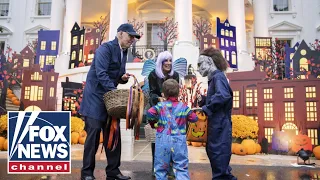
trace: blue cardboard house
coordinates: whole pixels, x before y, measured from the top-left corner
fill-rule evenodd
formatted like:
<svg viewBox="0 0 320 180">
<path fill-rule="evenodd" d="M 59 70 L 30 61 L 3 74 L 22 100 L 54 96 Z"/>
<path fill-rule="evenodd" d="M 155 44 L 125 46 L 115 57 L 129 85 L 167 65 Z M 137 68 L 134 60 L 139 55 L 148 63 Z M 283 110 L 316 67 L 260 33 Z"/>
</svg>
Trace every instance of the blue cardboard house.
<svg viewBox="0 0 320 180">
<path fill-rule="evenodd" d="M 42 71 L 45 72 L 49 72 L 54 69 L 55 60 L 58 54 L 59 48 L 59 43 L 60 31 L 58 30 L 41 30 L 39 31 L 38 32 L 38 39 L 37 52 L 36 57 L 35 64 L 39 64 Z"/>
</svg>

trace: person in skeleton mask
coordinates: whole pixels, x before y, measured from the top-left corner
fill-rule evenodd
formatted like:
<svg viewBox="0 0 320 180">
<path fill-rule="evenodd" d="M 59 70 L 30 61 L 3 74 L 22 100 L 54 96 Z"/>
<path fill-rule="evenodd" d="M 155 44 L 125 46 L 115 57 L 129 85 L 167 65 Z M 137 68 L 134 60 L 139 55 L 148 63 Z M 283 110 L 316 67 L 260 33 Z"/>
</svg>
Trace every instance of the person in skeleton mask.
<svg viewBox="0 0 320 180">
<path fill-rule="evenodd" d="M 202 106 L 202 109 L 208 117 L 208 137 L 206 147 L 206 151 L 211 164 L 213 180 L 220 179 L 236 180 L 237 178 L 231 174 L 231 168 L 229 164 L 231 156 L 232 132 L 232 128 L 231 115 L 233 99 L 233 93 L 226 77 L 225 72 L 228 67 L 227 61 L 223 57 L 220 50 L 211 47 L 204 50 L 200 55 L 198 59 L 198 72 L 204 77 L 208 76 L 208 89 L 207 96 L 203 97 L 199 105 Z"/>
</svg>

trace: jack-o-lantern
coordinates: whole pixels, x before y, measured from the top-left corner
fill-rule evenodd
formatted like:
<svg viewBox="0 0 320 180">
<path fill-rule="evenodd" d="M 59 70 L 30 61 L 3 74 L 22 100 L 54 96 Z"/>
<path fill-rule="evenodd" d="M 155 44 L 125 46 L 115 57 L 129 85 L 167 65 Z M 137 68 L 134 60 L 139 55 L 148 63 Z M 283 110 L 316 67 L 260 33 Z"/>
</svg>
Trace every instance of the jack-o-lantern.
<svg viewBox="0 0 320 180">
<path fill-rule="evenodd" d="M 303 148 L 306 152 L 308 150 L 312 151 L 312 147 L 311 140 L 307 135 L 298 134 L 300 135 L 297 135 L 293 137 L 292 146 L 292 151 L 296 153 L 297 152 L 301 149 Z"/>
<path fill-rule="evenodd" d="M 316 159 L 320 160 L 320 146 L 318 146 L 313 149 L 313 154 L 315 155 Z"/>
<path fill-rule="evenodd" d="M 246 155 L 247 153 L 246 149 L 245 149 L 244 145 L 240 144 L 239 144 L 235 146 L 234 149 L 234 154 L 241 155 Z"/>
<path fill-rule="evenodd" d="M 196 113 L 198 117 L 198 121 L 194 123 L 190 123 L 188 129 L 187 136 L 187 140 L 193 142 L 206 142 L 207 140 L 207 118 L 204 113 L 198 112 L 196 112 Z"/>
<path fill-rule="evenodd" d="M 205 112 L 201 112 L 197 111 L 196 114 L 198 118 L 199 121 L 204 121 L 208 118 L 207 117 L 204 113 Z"/>
<path fill-rule="evenodd" d="M 282 131 L 275 131 L 272 136 L 272 149 L 278 151 L 288 152 L 289 148 L 289 147 L 288 143 L 289 145 L 288 137 L 287 133 Z"/>
<path fill-rule="evenodd" d="M 254 140 L 250 139 L 246 139 L 244 140 L 243 140 L 241 144 L 243 145 L 247 152 L 247 154 L 251 155 L 256 153 L 256 146 Z"/>
</svg>

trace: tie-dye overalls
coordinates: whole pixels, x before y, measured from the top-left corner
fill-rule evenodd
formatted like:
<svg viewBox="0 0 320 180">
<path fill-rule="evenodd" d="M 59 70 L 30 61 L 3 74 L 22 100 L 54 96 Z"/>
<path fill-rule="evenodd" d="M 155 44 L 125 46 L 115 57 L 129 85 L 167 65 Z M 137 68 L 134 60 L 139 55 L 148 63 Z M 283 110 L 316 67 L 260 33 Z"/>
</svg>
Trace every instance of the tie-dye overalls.
<svg viewBox="0 0 320 180">
<path fill-rule="evenodd" d="M 159 116 L 156 138 L 155 143 L 155 160 L 154 164 L 155 170 L 155 175 L 157 180 L 166 180 L 169 169 L 169 164 L 172 159 L 173 165 L 173 169 L 175 176 L 177 180 L 186 180 L 190 179 L 188 171 L 188 152 L 186 142 L 186 133 L 185 131 L 186 127 L 187 116 L 194 117 L 190 109 L 181 102 L 177 102 L 175 107 L 171 101 L 164 102 L 158 103 L 156 108 L 160 111 Z M 193 119 L 194 122 L 198 119 Z M 178 121 L 175 121 L 177 117 Z"/>
</svg>

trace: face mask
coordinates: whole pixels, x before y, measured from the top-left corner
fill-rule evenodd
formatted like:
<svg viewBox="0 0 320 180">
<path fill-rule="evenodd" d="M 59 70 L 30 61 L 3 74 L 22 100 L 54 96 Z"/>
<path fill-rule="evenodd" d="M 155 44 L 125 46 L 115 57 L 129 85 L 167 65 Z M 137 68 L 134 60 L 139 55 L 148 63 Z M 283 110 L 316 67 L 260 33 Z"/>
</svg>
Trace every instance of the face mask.
<svg viewBox="0 0 320 180">
<path fill-rule="evenodd" d="M 218 69 L 217 68 L 215 64 L 213 62 L 212 58 L 204 55 L 200 55 L 198 59 L 198 70 L 199 72 L 203 77 L 210 76 L 212 72 L 213 72 Z"/>
</svg>

